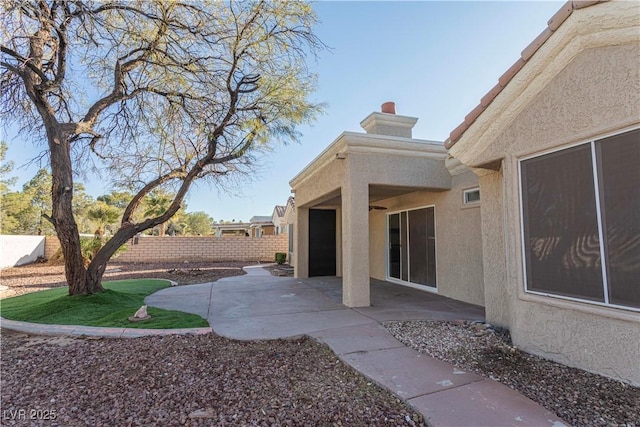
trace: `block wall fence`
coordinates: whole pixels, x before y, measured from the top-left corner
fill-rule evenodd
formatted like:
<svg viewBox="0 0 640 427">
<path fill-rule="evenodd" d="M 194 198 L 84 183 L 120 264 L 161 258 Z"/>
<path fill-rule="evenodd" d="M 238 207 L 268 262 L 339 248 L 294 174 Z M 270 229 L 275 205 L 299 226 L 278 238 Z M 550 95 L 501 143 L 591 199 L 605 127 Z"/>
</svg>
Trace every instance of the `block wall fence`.
<svg viewBox="0 0 640 427">
<path fill-rule="evenodd" d="M 274 261 L 276 252 L 288 253 L 288 234 L 281 234 L 273 236 L 264 236 L 259 238 L 243 237 L 167 237 L 147 236 L 129 240 L 126 244 L 128 249 L 112 260 L 119 262 L 144 262 L 223 261 Z M 45 244 L 45 257 L 49 259 L 61 245 L 56 236 L 47 236 Z"/>
</svg>

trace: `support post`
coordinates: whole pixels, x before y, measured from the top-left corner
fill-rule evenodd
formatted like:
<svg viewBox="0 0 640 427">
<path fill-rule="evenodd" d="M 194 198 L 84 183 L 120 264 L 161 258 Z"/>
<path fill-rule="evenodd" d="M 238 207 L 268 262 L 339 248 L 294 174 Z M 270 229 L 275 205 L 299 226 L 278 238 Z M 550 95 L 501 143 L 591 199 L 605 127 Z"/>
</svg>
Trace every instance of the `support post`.
<svg viewBox="0 0 640 427">
<path fill-rule="evenodd" d="M 369 245 L 369 214 L 368 210 L 369 192 L 368 183 L 351 179 L 347 181 L 347 185 L 342 187 L 342 256 L 343 264 L 342 268 L 343 282 L 343 304 L 349 307 L 365 307 L 370 305 Z"/>
<path fill-rule="evenodd" d="M 308 268 L 309 264 L 309 208 L 296 207 L 296 212 L 294 230 L 294 277 L 299 278 L 308 278 L 309 270 Z"/>
</svg>

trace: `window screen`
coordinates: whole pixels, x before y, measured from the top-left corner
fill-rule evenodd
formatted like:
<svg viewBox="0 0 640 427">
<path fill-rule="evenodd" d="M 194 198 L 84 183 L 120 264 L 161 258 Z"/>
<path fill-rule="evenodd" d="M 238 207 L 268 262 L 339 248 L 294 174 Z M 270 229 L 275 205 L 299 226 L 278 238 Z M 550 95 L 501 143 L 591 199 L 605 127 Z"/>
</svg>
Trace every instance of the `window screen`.
<svg viewBox="0 0 640 427">
<path fill-rule="evenodd" d="M 626 133 L 552 153 L 521 161 L 523 239 L 527 290 L 577 298 L 621 306 L 640 308 L 640 129 Z"/>
<path fill-rule="evenodd" d="M 603 302 L 604 298 L 599 245 L 598 227 L 590 145 L 583 145 L 522 162 L 523 208 L 526 265 L 528 289 Z"/>
<path fill-rule="evenodd" d="M 596 148 L 600 189 L 605 254 L 608 280 L 609 299 L 611 303 L 640 308 L 640 130 L 595 142 Z"/>
</svg>

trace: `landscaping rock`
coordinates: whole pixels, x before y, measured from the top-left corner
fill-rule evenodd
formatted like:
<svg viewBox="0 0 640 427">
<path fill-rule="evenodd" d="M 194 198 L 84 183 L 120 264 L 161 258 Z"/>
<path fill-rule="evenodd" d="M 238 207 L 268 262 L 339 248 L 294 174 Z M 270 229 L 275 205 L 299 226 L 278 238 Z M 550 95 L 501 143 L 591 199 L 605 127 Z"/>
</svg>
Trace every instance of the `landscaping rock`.
<svg viewBox="0 0 640 427">
<path fill-rule="evenodd" d="M 18 408 L 55 411 L 56 421 L 16 421 L 15 425 L 106 426 L 320 426 L 425 426 L 422 417 L 392 394 L 373 384 L 341 361 L 325 346 L 310 339 L 243 342 L 230 340 L 215 335 L 148 337 L 129 339 L 105 339 L 97 341 L 76 338 L 63 346 L 39 336 L 39 345 L 27 346 L 30 336 L 3 331 L 1 339 L 1 396 L 3 409 Z M 2 425 L 12 425 L 8 419 L 3 419 Z"/>
<path fill-rule="evenodd" d="M 406 322 L 389 322 L 384 325 L 398 340 L 422 353 L 445 361 L 465 371 L 472 372 L 503 383 L 533 400 L 574 426 L 616 426 L 635 427 L 640 426 L 640 389 L 615 380 L 540 358 L 520 351 L 512 345 L 509 333 L 506 329 L 495 327 L 479 322 L 468 323 L 436 321 L 410 321 Z"/>
</svg>

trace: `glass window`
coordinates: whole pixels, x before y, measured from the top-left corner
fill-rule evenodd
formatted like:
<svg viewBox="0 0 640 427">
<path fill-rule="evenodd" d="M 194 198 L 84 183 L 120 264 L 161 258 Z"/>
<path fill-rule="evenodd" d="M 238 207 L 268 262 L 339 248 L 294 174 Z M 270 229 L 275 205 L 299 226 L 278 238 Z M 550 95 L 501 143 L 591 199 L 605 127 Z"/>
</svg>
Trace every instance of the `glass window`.
<svg viewBox="0 0 640 427">
<path fill-rule="evenodd" d="M 640 158 L 640 130 L 520 161 L 522 203 L 523 247 L 527 290 L 609 304 L 640 308 Z"/>
<path fill-rule="evenodd" d="M 597 157 L 604 242 L 604 249 L 608 282 L 609 301 L 613 304 L 629 306 L 640 308 L 640 130 L 595 142 Z"/>
<path fill-rule="evenodd" d="M 435 207 L 426 207 L 428 208 L 415 209 L 388 215 L 388 242 L 389 246 L 388 263 L 388 274 L 390 278 L 398 279 L 404 282 L 428 286 L 433 288 L 437 288 L 436 279 L 435 214 Z"/>
<path fill-rule="evenodd" d="M 479 203 L 480 201 L 480 192 L 479 188 L 476 188 L 472 189 L 464 190 L 463 195 L 463 203 L 466 204 Z"/>
</svg>

